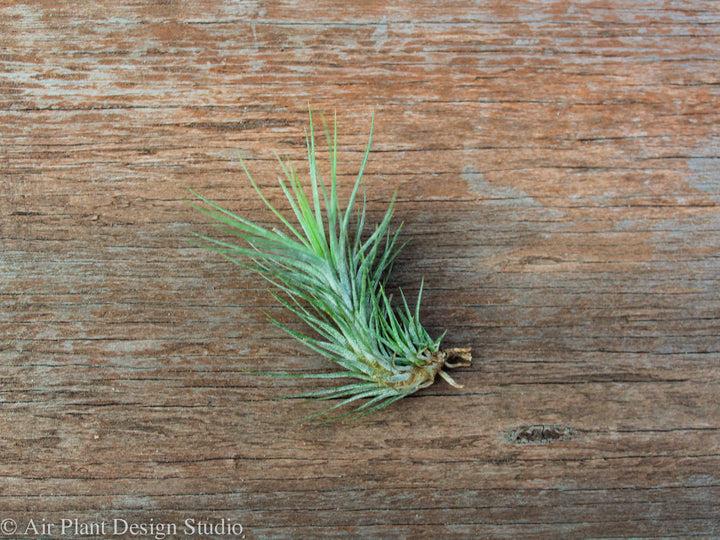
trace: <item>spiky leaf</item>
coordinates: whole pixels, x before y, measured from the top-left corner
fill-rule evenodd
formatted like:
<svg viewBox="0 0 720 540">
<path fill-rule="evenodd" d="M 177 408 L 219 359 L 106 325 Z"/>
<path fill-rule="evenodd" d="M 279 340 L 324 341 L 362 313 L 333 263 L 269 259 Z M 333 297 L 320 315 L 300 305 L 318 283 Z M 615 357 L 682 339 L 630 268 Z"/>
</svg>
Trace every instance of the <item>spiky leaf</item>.
<svg viewBox="0 0 720 540">
<path fill-rule="evenodd" d="M 262 200 L 279 221 L 284 230 L 264 228 L 192 191 L 204 205 L 192 204 L 216 222 L 224 231 L 239 239 L 239 244 L 198 234 L 204 245 L 238 264 L 255 270 L 273 286 L 277 300 L 312 329 L 312 333 L 299 332 L 273 320 L 275 324 L 316 352 L 339 366 L 342 370 L 332 373 L 302 374 L 306 378 L 356 378 L 358 382 L 306 393 L 297 396 L 341 400 L 319 415 L 366 398 L 366 402 L 339 417 L 368 415 L 432 383 L 438 374 L 455 385 L 443 369 L 451 356 L 460 360 L 451 366 L 470 365 L 469 349 L 439 350 L 441 338 L 432 339 L 419 321 L 422 284 L 415 306 L 411 309 L 402 293 L 402 307 L 394 308 L 385 289 L 386 280 L 399 251 L 397 231 L 389 229 L 395 200 L 390 201 L 384 217 L 369 231 L 366 226 L 366 202 L 364 194 L 359 209 L 355 210 L 372 139 L 373 123 L 360 168 L 348 201 L 342 207 L 338 199 L 337 172 L 337 125 L 335 121 L 332 134 L 325 128 L 330 158 L 330 186 L 321 177 L 316 160 L 314 126 L 310 110 L 310 125 L 306 140 L 310 176 L 309 195 L 292 165 L 277 157 L 284 176 L 278 180 L 295 217 L 291 220 L 286 218 L 267 200 L 242 161 L 244 172 Z"/>
</svg>

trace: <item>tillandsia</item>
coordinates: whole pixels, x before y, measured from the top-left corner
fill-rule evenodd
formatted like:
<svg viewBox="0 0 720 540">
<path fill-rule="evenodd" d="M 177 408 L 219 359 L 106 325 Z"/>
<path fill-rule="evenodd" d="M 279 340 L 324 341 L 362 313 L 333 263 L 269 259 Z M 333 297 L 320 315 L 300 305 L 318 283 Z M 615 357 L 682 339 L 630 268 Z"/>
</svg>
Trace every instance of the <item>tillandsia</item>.
<svg viewBox="0 0 720 540">
<path fill-rule="evenodd" d="M 202 244 L 240 265 L 256 271 L 273 286 L 273 294 L 279 303 L 302 320 L 313 332 L 305 333 L 291 328 L 271 317 L 272 322 L 341 369 L 327 373 L 281 374 L 285 376 L 322 379 L 356 379 L 330 387 L 290 396 L 338 400 L 331 407 L 305 418 L 319 416 L 362 399 L 359 405 L 333 419 L 349 416 L 354 418 L 374 412 L 433 383 L 438 375 L 455 387 L 461 387 L 446 373 L 446 369 L 471 365 L 470 348 L 439 349 L 443 336 L 433 340 L 420 322 L 420 309 L 423 286 L 421 282 L 416 302 L 412 308 L 400 291 L 401 306 L 393 306 L 385 287 L 391 268 L 402 246 L 398 245 L 399 228 L 393 233 L 390 228 L 395 196 L 391 201 L 381 221 L 372 228 L 366 227 L 367 207 L 363 176 L 371 147 L 374 119 L 358 174 L 347 203 L 342 208 L 338 196 L 337 159 L 337 120 L 333 125 L 333 133 L 324 125 L 329 152 L 329 185 L 321 176 L 316 159 L 314 127 L 311 110 L 309 132 L 305 133 L 309 170 L 309 194 L 291 163 L 277 156 L 284 178 L 279 177 L 279 184 L 294 214 L 294 221 L 287 219 L 267 199 L 241 159 L 242 168 L 259 196 L 283 227 L 268 229 L 232 212 L 191 190 L 204 204 L 193 205 L 215 221 L 223 231 L 241 240 L 240 244 L 199 234 Z M 363 185 L 362 203 L 355 209 Z"/>
</svg>

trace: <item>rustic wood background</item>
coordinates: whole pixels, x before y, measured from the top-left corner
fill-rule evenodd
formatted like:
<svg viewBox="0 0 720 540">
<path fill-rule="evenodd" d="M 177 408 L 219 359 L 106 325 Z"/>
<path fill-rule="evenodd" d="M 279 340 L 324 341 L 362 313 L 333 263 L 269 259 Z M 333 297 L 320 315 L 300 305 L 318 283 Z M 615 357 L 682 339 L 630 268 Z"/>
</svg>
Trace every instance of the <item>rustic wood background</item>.
<svg viewBox="0 0 720 540">
<path fill-rule="evenodd" d="M 137 524 L 182 524 L 185 519 L 242 524 L 244 538 L 517 538 L 720 537 L 720 4 L 713 1 L 614 0 L 605 2 L 257 1 L 4 2 L 0 2 L 1 359 L 0 533 L 15 537 L 69 538 L 77 533 L 52 528 L 68 518 L 88 527 L 118 518 Z M 293 159 L 301 170 L 308 105 L 338 119 L 344 186 L 357 169 L 374 110 L 376 133 L 367 175 L 369 203 L 375 216 L 398 188 L 397 220 L 408 243 L 392 281 L 413 296 L 425 276 L 424 322 L 436 335 L 447 328 L 446 346 L 473 346 L 475 363 L 453 374 L 466 388 L 457 391 L 443 382 L 355 424 L 293 421 L 320 409 L 316 402 L 274 400 L 276 394 L 309 389 L 306 384 L 247 376 L 241 369 L 316 370 L 326 365 L 266 321 L 266 313 L 285 318 L 258 278 L 187 242 L 190 230 L 208 230 L 207 220 L 185 204 L 188 186 L 262 223 L 272 221 L 240 171 L 239 151 L 273 201 L 280 203 L 274 151 Z"/>
</svg>

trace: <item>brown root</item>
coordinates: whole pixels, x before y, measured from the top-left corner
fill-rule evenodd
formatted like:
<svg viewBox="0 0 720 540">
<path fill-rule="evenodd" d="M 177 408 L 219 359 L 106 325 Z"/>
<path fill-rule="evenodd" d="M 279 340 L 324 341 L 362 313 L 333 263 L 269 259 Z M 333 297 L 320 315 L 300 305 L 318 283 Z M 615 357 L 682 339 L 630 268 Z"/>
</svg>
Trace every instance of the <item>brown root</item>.
<svg viewBox="0 0 720 540">
<path fill-rule="evenodd" d="M 450 369 L 461 367 L 466 367 L 470 366 L 472 361 L 471 348 L 467 347 L 468 348 L 453 348 L 442 351 L 445 355 L 444 366 Z"/>
<path fill-rule="evenodd" d="M 413 368 L 410 375 L 407 380 L 390 385 L 397 389 L 406 389 L 415 388 L 412 391 L 429 386 L 433 383 L 437 375 L 439 375 L 452 386 L 456 388 L 464 388 L 448 375 L 444 369 L 450 369 L 470 366 L 472 361 L 471 348 L 452 348 L 445 350 L 441 350 L 433 354 L 429 362 L 422 366 L 417 366 Z"/>
</svg>

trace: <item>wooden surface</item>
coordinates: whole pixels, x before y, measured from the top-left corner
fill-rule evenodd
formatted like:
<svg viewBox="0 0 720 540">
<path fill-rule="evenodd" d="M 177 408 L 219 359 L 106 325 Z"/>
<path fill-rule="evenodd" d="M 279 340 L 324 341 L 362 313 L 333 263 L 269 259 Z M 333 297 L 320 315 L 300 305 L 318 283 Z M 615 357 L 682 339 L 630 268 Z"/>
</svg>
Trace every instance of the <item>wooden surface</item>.
<svg viewBox="0 0 720 540">
<path fill-rule="evenodd" d="M 244 538 L 517 538 L 720 537 L 720 25 L 720 4 L 711 1 L 503 2 L 270 2 L 0 2 L 0 202 L 2 251 L 0 257 L 0 520 L 8 537 L 71 538 L 117 518 L 140 525 L 183 524 L 186 519 L 242 524 Z M 413 296 L 425 276 L 423 320 L 435 336 L 447 328 L 446 346 L 473 346 L 475 365 L 454 372 L 462 391 L 441 383 L 351 425 L 292 422 L 320 409 L 316 402 L 274 400 L 277 394 L 310 389 L 306 384 L 247 376 L 241 369 L 318 370 L 327 366 L 266 321 L 266 313 L 286 319 L 259 279 L 188 242 L 189 230 L 209 231 L 206 220 L 184 203 L 188 186 L 264 224 L 272 221 L 240 172 L 239 151 L 273 201 L 280 202 L 273 151 L 292 158 L 301 170 L 307 104 L 339 120 L 343 193 L 357 170 L 373 110 L 377 131 L 366 177 L 370 207 L 376 217 L 398 188 L 397 220 L 408 243 L 391 282 Z M 58 528 L 66 520 L 78 520 L 79 530 Z"/>
</svg>

